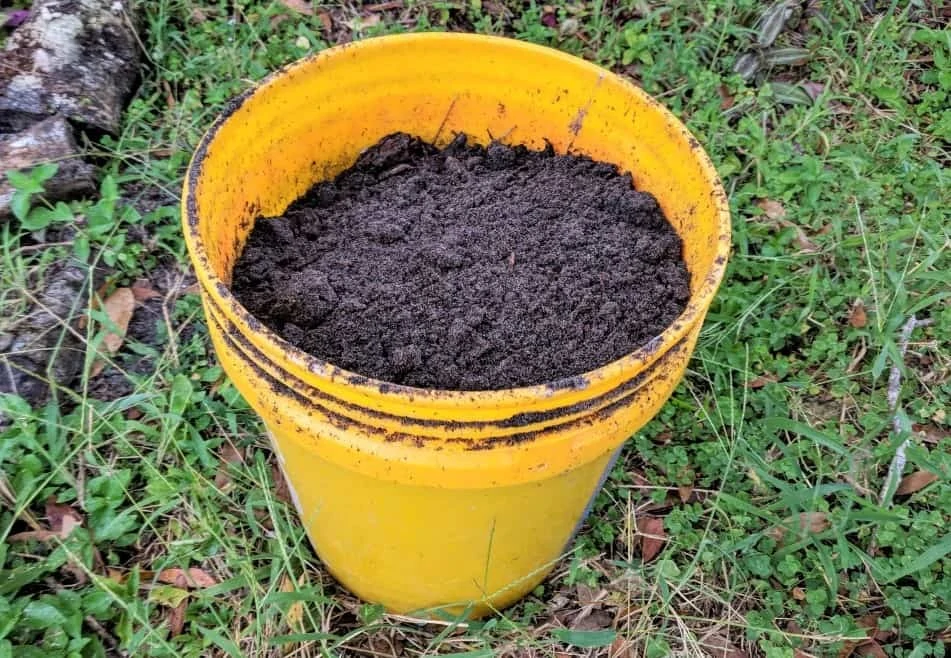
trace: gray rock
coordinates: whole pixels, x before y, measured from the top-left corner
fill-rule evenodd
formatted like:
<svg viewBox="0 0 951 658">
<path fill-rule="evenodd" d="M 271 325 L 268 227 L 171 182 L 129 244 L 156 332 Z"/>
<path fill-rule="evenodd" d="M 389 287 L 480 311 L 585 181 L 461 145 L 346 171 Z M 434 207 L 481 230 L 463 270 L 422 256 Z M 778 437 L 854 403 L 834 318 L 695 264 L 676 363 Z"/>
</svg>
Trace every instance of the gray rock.
<svg viewBox="0 0 951 658">
<path fill-rule="evenodd" d="M 32 405 L 42 404 L 47 398 L 50 386 L 68 386 L 80 372 L 84 358 L 84 346 L 77 333 L 75 321 L 87 306 L 91 284 L 87 268 L 73 264 L 54 266 L 47 277 L 43 291 L 37 295 L 36 301 L 21 318 L 0 318 L 0 393 L 11 393 L 19 395 Z M 0 416 L 0 427 L 4 420 Z"/>
<path fill-rule="evenodd" d="M 80 159 L 80 154 L 70 126 L 66 120 L 60 117 L 50 117 L 19 132 L 10 134 L 0 134 L 0 224 L 11 216 L 10 203 L 15 191 L 2 173 L 9 170 L 27 169 L 46 162 L 56 162 L 58 166 L 57 174 L 44 183 L 44 196 L 47 201 L 54 202 L 94 194 L 96 190 L 96 171 L 93 166 Z"/>
<path fill-rule="evenodd" d="M 10 37 L 2 54 L 0 70 L 0 132 L 18 131 L 37 119 L 57 114 L 83 126 L 114 134 L 118 134 L 122 109 L 134 89 L 140 53 L 133 26 L 131 0 L 35 0 L 30 16 Z"/>
</svg>

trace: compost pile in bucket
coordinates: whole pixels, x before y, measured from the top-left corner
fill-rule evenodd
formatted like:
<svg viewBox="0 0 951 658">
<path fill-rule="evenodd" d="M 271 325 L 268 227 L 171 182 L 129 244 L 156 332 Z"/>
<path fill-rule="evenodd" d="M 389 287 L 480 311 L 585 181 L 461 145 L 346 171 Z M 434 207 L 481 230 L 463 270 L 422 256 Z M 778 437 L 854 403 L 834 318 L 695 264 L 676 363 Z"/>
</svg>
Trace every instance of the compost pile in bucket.
<svg viewBox="0 0 951 658">
<path fill-rule="evenodd" d="M 232 289 L 238 300 L 271 330 L 314 356 L 361 375 L 417 387 L 462 390 L 488 390 L 554 382 L 600 367 L 639 348 L 662 331 L 683 311 L 689 296 L 689 275 L 682 258 L 682 243 L 651 195 L 634 190 L 631 177 L 589 158 L 503 145 L 475 146 L 460 135 L 444 150 L 399 132 L 382 139 L 333 181 L 319 183 L 277 218 L 258 218 L 234 269 Z"/>
</svg>

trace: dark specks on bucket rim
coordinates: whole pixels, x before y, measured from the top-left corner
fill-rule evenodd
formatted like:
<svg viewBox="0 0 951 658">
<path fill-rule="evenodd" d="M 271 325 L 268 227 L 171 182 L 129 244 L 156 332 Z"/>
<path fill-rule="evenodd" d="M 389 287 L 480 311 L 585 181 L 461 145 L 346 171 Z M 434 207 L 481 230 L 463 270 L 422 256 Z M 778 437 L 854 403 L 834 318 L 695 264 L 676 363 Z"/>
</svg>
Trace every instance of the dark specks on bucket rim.
<svg viewBox="0 0 951 658">
<path fill-rule="evenodd" d="M 572 417 L 540 428 L 491 437 L 435 437 L 391 431 L 333 410 L 314 400 L 316 390 L 284 371 L 280 379 L 257 363 L 257 358 L 266 358 L 235 328 L 227 330 L 220 325 L 214 315 L 209 315 L 209 322 L 235 352 L 245 355 L 241 360 L 255 375 L 257 379 L 267 384 L 274 393 L 293 400 L 307 410 L 308 417 L 314 411 L 340 430 L 358 430 L 370 436 L 376 436 L 389 443 L 398 442 L 417 447 L 442 444 L 463 445 L 466 450 L 481 450 L 521 444 L 552 433 L 599 422 L 631 403 L 638 391 L 650 381 L 667 379 L 668 375 L 664 363 L 681 356 L 686 347 L 684 339 L 677 343 L 649 368 L 608 392 L 576 404 L 541 412 L 522 413 L 501 421 L 429 421 L 386 413 L 325 396 L 328 401 L 364 416 L 399 422 L 406 425 L 442 427 L 449 430 L 474 429 L 511 429 Z"/>
</svg>

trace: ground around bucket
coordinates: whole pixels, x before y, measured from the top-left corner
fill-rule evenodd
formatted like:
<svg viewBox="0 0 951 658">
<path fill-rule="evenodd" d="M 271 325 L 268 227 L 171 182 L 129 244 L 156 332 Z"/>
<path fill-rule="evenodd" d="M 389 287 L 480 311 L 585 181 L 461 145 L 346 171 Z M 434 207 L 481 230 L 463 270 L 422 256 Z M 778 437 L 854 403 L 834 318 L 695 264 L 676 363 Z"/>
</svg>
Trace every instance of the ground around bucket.
<svg viewBox="0 0 951 658">
<path fill-rule="evenodd" d="M 0 352 L 43 378 L 44 395 L 0 395 L 0 524 L 0 656 L 43 658 L 134 656 L 138 658 L 426 658 L 448 654 L 463 658 L 939 658 L 951 640 L 951 420 L 951 306 L 947 304 L 951 51 L 948 2 L 698 0 L 605 2 L 487 0 L 353 3 L 156 0 L 140 3 L 136 36 L 143 49 L 139 85 L 115 136 L 83 135 L 71 121 L 76 150 L 102 173 L 98 193 L 57 206 L 62 185 L 41 168 L 8 181 L 27 216 L 0 220 Z M 730 196 L 734 247 L 723 284 L 708 315 L 683 382 L 655 419 L 627 443 L 579 534 L 545 583 L 515 606 L 480 622 L 414 620 L 360 601 L 336 585 L 307 542 L 262 427 L 216 363 L 183 244 L 177 199 L 186 165 L 203 132 L 234 96 L 287 63 L 333 45 L 385 34 L 436 29 L 500 34 L 561 49 L 605 66 L 640 86 L 682 119 L 713 160 Z M 0 41 L 8 40 L 37 3 L 0 1 Z M 133 307 L 107 303 L 132 293 Z M 61 159 L 57 177 L 77 170 Z M 62 8 L 96 4 L 54 0 Z"/>
<path fill-rule="evenodd" d="M 630 353 L 661 333 L 683 310 L 689 297 L 689 276 L 682 257 L 682 243 L 651 195 L 635 191 L 631 177 L 591 159 L 492 143 L 487 148 L 469 144 L 461 134 L 443 151 L 407 134 L 393 134 L 366 150 L 353 166 L 332 182 L 321 182 L 278 218 L 258 219 L 234 268 L 232 291 L 252 313 L 287 340 L 315 356 L 361 375 L 422 388 L 485 390 L 541 384 L 585 373 Z"/>
</svg>

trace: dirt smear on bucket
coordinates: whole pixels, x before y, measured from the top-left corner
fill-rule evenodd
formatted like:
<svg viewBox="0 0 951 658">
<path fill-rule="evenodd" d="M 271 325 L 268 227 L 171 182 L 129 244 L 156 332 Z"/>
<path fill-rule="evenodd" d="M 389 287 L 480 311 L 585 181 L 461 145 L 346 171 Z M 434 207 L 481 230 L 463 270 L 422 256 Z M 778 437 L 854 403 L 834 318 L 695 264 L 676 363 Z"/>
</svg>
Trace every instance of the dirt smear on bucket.
<svg viewBox="0 0 951 658">
<path fill-rule="evenodd" d="M 539 384 L 587 372 L 630 353 L 663 331 L 683 310 L 689 298 L 689 276 L 682 258 L 682 243 L 651 195 L 635 191 L 630 176 L 620 174 L 613 166 L 583 158 L 502 145 L 470 146 L 463 135 L 443 150 L 404 134 L 393 134 L 363 153 L 355 165 L 330 182 L 319 183 L 278 218 L 258 218 L 233 272 L 232 292 L 252 314 L 288 341 L 319 358 L 365 376 L 416 387 L 461 390 L 488 390 Z"/>
</svg>

